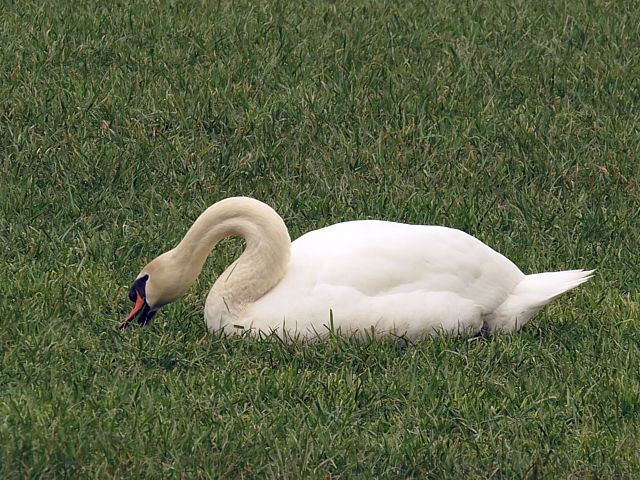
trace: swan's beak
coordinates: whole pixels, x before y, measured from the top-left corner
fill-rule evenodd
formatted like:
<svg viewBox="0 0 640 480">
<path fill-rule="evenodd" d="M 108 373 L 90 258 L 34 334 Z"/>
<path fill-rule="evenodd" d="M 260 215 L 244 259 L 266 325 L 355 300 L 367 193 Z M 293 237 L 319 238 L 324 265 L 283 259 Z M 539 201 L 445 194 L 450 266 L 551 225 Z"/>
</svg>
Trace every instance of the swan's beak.
<svg viewBox="0 0 640 480">
<path fill-rule="evenodd" d="M 138 291 L 136 291 L 136 298 L 135 303 L 132 310 L 125 320 L 117 327 L 121 330 L 129 326 L 132 320 L 133 320 L 137 317 L 138 323 L 143 326 L 147 324 L 155 314 L 157 310 L 151 310 L 145 299 L 142 294 Z"/>
</svg>

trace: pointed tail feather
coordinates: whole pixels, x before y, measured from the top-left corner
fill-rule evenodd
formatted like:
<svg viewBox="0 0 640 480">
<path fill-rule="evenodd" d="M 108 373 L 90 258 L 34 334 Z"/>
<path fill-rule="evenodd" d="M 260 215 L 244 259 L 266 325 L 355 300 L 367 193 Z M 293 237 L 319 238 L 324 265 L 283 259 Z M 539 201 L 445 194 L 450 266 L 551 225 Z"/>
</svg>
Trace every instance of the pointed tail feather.
<svg viewBox="0 0 640 480">
<path fill-rule="evenodd" d="M 561 294 L 574 288 L 592 278 L 594 270 L 567 270 L 569 271 L 550 272 L 528 275 L 516 286 L 510 296 L 487 318 L 486 322 L 491 330 L 515 331 L 522 327 L 536 313 L 543 307 Z"/>
<path fill-rule="evenodd" d="M 542 307 L 563 293 L 576 287 L 592 278 L 593 274 L 595 270 L 583 271 L 585 270 L 567 270 L 569 271 L 550 272 L 528 275 L 517 285 L 513 293 L 527 296 L 539 303 Z"/>
</svg>

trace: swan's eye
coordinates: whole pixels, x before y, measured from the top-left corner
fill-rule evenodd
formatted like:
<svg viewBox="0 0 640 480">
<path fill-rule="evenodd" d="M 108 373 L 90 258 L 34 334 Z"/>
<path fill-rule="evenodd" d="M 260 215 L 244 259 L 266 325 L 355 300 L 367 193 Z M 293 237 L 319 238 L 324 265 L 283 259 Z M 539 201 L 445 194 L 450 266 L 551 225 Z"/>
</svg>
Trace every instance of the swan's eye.
<svg viewBox="0 0 640 480">
<path fill-rule="evenodd" d="M 145 292 L 146 290 L 146 283 L 149 277 L 147 274 L 142 277 L 138 278 L 133 284 L 130 289 L 128 296 L 131 302 L 135 303 L 137 299 L 137 295 L 139 292 L 143 299 L 146 298 Z"/>
</svg>

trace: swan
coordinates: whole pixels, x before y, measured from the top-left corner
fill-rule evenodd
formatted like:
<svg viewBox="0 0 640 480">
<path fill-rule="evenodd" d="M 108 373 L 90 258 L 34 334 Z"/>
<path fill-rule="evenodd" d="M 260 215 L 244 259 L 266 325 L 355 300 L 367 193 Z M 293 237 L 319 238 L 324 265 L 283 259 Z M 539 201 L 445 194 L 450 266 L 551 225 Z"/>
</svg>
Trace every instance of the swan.
<svg viewBox="0 0 640 480">
<path fill-rule="evenodd" d="M 147 324 L 159 309 L 184 295 L 197 278 L 209 254 L 219 241 L 228 236 L 239 236 L 245 239 L 245 250 L 216 280 L 206 299 L 205 318 L 209 330 L 236 334 L 246 331 L 269 334 L 274 332 L 284 338 L 309 338 L 326 335 L 331 331 L 346 335 L 401 336 L 408 339 L 416 339 L 429 333 L 472 334 L 484 331 L 516 331 L 526 324 L 533 315 L 552 300 L 591 278 L 593 271 L 573 270 L 526 275 L 512 262 L 477 239 L 459 230 L 440 226 L 413 225 L 373 220 L 343 222 L 310 232 L 291 242 L 283 219 L 269 205 L 248 197 L 232 197 L 215 203 L 200 215 L 177 246 L 149 262 L 136 278 L 128 294 L 134 307 L 119 328 L 127 327 L 135 318 L 142 325 Z"/>
</svg>

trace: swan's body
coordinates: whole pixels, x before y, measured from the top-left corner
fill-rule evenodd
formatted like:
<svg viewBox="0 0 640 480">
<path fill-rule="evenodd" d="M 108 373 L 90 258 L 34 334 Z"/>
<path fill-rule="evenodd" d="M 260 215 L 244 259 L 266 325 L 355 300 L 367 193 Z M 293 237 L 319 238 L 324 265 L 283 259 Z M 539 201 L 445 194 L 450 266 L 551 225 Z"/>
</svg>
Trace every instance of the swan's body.
<svg viewBox="0 0 640 480">
<path fill-rule="evenodd" d="M 207 209 L 197 220 L 178 246 L 154 260 L 139 274 L 145 304 L 151 312 L 183 295 L 198 275 L 207 256 L 219 240 L 228 235 L 244 236 L 247 245 L 245 251 L 216 281 L 207 298 L 204 317 L 210 330 L 222 330 L 232 334 L 248 330 L 267 333 L 275 332 L 286 338 L 324 336 L 330 329 L 346 335 L 397 335 L 414 339 L 431 332 L 474 333 L 483 329 L 513 331 L 519 329 L 541 308 L 558 295 L 586 281 L 592 273 L 580 270 L 525 275 L 508 259 L 468 234 L 446 227 L 411 225 L 380 221 L 356 221 L 337 224 L 308 233 L 291 243 L 284 222 L 269 206 L 252 199 L 240 197 L 224 200 Z"/>
</svg>

